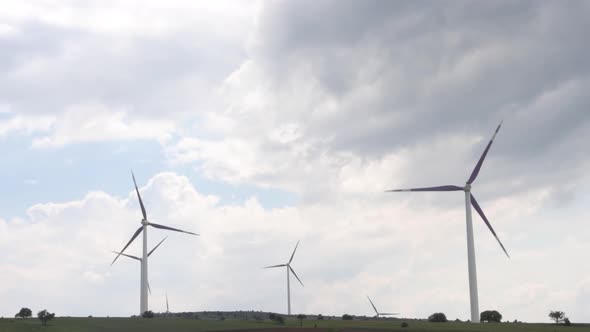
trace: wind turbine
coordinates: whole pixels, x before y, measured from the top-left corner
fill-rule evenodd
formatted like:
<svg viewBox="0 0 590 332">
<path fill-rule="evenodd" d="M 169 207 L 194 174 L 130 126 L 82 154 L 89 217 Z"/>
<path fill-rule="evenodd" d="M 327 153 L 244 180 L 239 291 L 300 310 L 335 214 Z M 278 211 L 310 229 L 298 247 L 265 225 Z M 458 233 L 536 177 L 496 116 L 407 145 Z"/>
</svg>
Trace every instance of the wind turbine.
<svg viewBox="0 0 590 332">
<path fill-rule="evenodd" d="M 290 273 L 292 272 L 302 286 L 304 287 L 303 283 L 301 281 L 293 269 L 290 264 L 291 263 L 293 259 L 299 243 L 299 241 L 298 241 L 290 258 L 288 262 L 285 264 L 276 265 L 264 267 L 265 269 L 268 268 L 286 267 L 287 273 L 287 293 L 288 311 L 288 315 L 291 315 L 291 310 L 290 291 Z"/>
<path fill-rule="evenodd" d="M 432 187 L 405 189 L 388 190 L 387 192 L 420 192 L 433 191 L 437 192 L 446 191 L 464 191 L 465 195 L 466 221 L 467 242 L 468 262 L 469 285 L 470 293 L 471 322 L 479 323 L 479 311 L 475 255 L 473 233 L 471 205 L 473 206 L 489 229 L 497 241 L 508 258 L 510 257 L 474 196 L 471 193 L 472 185 L 479 173 L 484 160 L 502 124 L 502 121 L 498 126 L 467 181 L 465 186 L 447 185 Z"/>
<path fill-rule="evenodd" d="M 147 239 L 147 226 L 151 226 L 155 228 L 179 232 L 185 233 L 198 236 L 198 234 L 162 225 L 149 222 L 148 220 L 146 211 L 139 192 L 133 172 L 131 172 L 135 188 L 141 208 L 143 218 L 141 221 L 141 225 L 136 231 L 128 242 L 118 254 L 113 261 L 111 265 L 122 255 L 127 248 L 135 239 L 139 234 L 143 232 L 143 253 L 141 261 L 141 270 L 140 293 L 140 316 L 146 311 L 148 310 L 148 282 L 147 284 L 148 276 L 148 262 Z"/>
<path fill-rule="evenodd" d="M 140 262 L 141 264 L 142 258 L 131 255 L 126 254 L 115 251 L 112 251 L 113 253 L 124 256 L 129 258 L 134 259 Z M 149 252 L 147 256 L 149 257 L 164 241 L 168 237 L 165 237 Z M 151 289 L 148 280 L 148 282 L 147 284 L 149 293 L 151 294 Z"/>
<path fill-rule="evenodd" d="M 368 295 L 367 297 L 376 314 L 374 317 L 378 318 L 382 316 L 391 316 L 398 315 L 398 313 L 380 313 L 377 309 L 374 304 L 369 297 Z"/>
<path fill-rule="evenodd" d="M 165 293 L 166 299 L 166 312 L 168 315 L 169 311 L 169 305 L 168 300 L 167 293 Z"/>
</svg>

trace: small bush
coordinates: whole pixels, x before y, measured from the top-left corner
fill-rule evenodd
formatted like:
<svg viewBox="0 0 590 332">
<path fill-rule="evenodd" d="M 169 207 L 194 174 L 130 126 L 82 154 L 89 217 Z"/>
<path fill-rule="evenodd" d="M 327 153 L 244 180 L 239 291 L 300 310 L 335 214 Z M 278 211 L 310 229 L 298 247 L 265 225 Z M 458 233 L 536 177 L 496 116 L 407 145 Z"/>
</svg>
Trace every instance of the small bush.
<svg viewBox="0 0 590 332">
<path fill-rule="evenodd" d="M 317 316 L 317 320 L 323 320 L 324 318 L 322 314 L 320 314 Z"/>
<path fill-rule="evenodd" d="M 280 325 L 284 325 L 284 318 L 280 315 L 272 313 L 269 314 L 269 319 L 274 322 L 275 322 Z"/>
<path fill-rule="evenodd" d="M 402 328 L 406 328 L 410 326 L 409 325 L 407 322 L 402 322 L 401 325 Z"/>
<path fill-rule="evenodd" d="M 342 317 L 342 320 L 353 320 L 353 316 L 346 314 L 345 313 Z"/>
<path fill-rule="evenodd" d="M 494 310 L 487 310 L 480 313 L 480 321 L 483 322 L 495 322 L 500 323 L 502 318 L 502 316 L 498 311 Z"/>
<path fill-rule="evenodd" d="M 447 322 L 447 319 L 444 313 L 434 313 L 428 317 L 428 321 L 431 322 Z"/>
<path fill-rule="evenodd" d="M 572 324 L 569 319 L 570 318 L 565 318 L 564 321 L 564 325 L 567 326 L 571 326 Z"/>
<path fill-rule="evenodd" d="M 146 318 L 151 319 L 149 318 L 154 318 L 154 313 L 150 310 L 145 311 L 142 315 L 142 318 Z"/>
</svg>

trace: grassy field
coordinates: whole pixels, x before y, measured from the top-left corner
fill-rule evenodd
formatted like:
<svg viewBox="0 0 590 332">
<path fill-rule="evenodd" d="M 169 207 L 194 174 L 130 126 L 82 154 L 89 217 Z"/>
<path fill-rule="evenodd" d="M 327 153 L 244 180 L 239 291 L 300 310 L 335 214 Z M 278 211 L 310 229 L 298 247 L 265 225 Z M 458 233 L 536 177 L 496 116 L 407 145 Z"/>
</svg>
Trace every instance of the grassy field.
<svg viewBox="0 0 590 332">
<path fill-rule="evenodd" d="M 167 318 L 144 319 L 132 318 L 57 318 L 44 328 L 37 319 L 18 320 L 5 318 L 0 320 L 0 332 L 44 331 L 61 332 L 100 332 L 130 331 L 153 332 L 215 331 L 245 329 L 253 330 L 278 328 L 279 326 L 269 321 L 256 321 L 228 320 L 222 321 Z M 590 325 L 576 325 L 569 327 L 546 324 L 505 323 L 497 324 L 443 323 L 430 323 L 412 320 L 406 320 L 409 324 L 409 328 L 400 328 L 401 320 L 381 320 L 353 321 L 331 320 L 304 320 L 303 328 L 309 328 L 328 329 L 332 331 L 360 331 L 369 329 L 395 331 L 436 332 L 453 331 L 490 332 L 494 331 L 505 332 L 519 331 L 542 332 L 567 331 L 576 332 L 590 331 Z M 296 320 L 289 320 L 284 327 L 298 328 L 300 322 Z"/>
</svg>

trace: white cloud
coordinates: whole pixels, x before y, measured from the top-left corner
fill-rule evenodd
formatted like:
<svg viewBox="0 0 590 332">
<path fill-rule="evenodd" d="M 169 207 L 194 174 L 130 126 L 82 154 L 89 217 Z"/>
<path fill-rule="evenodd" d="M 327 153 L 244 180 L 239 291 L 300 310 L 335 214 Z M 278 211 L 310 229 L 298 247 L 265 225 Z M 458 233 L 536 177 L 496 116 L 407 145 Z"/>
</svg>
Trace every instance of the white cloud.
<svg viewBox="0 0 590 332">
<path fill-rule="evenodd" d="M 54 147 L 61 147 L 67 144 L 140 139 L 154 139 L 163 142 L 170 138 L 175 128 L 174 122 L 163 119 L 134 119 L 125 109 L 110 109 L 101 105 L 78 105 L 70 107 L 57 117 L 49 135 L 33 139 L 33 147 L 39 148 Z"/>
<path fill-rule="evenodd" d="M 425 317 L 433 311 L 444 311 L 449 317 L 466 319 L 468 304 L 463 215 L 462 205 L 451 209 L 428 208 L 424 204 L 392 199 L 384 200 L 367 196 L 361 199 L 335 201 L 328 204 L 309 205 L 265 210 L 254 197 L 236 205 L 219 205 L 218 198 L 201 194 L 185 177 L 170 173 L 161 173 L 139 186 L 151 221 L 201 233 L 200 238 L 150 229 L 149 236 L 152 247 L 166 234 L 170 237 L 150 259 L 151 308 L 158 311 L 164 310 L 163 293 L 168 292 L 176 311 L 199 310 L 285 310 L 284 271 L 260 270 L 262 266 L 281 263 L 288 258 L 296 240 L 302 241 L 292 265 L 307 287 L 292 287 L 293 307 L 296 312 L 335 314 L 371 314 L 364 295 L 370 294 L 381 307 L 400 312 L 406 317 Z M 0 289 L 2 315 L 12 314 L 16 302 L 35 308 L 41 305 L 64 315 L 129 315 L 137 313 L 139 266 L 131 260 L 121 260 L 111 267 L 112 250 L 120 249 L 139 225 L 140 211 L 133 191 L 123 199 L 101 192 L 91 192 L 82 199 L 70 202 L 37 204 L 28 210 L 28 217 L 21 222 L 0 220 L 0 250 L 11 253 L 0 258 L 5 280 Z M 576 278 L 571 272 L 543 262 L 559 260 L 564 267 L 583 260 L 585 233 L 573 232 L 566 241 L 553 241 L 529 249 L 538 255 L 525 257 L 511 235 L 503 239 L 514 251 L 513 260 L 506 260 L 483 224 L 478 221 L 475 225 L 479 266 L 481 307 L 499 309 L 506 319 L 545 321 L 546 311 L 555 306 L 572 309 L 571 319 L 588 320 L 587 314 L 573 309 L 585 287 Z M 501 215 L 503 228 L 517 234 L 535 226 L 534 234 L 539 238 L 554 237 L 555 226 L 536 213 L 523 221 L 522 215 L 507 216 L 502 214 L 503 205 L 488 204 L 486 212 L 492 217 Z M 574 228 L 582 226 L 586 215 L 580 215 L 568 225 Z M 588 266 L 577 266 L 575 276 L 589 273 Z M 139 254 L 139 241 L 129 248 L 129 254 Z M 16 288 L 9 286 L 17 283 L 31 286 Z M 33 287 L 42 282 L 46 287 Z"/>
</svg>

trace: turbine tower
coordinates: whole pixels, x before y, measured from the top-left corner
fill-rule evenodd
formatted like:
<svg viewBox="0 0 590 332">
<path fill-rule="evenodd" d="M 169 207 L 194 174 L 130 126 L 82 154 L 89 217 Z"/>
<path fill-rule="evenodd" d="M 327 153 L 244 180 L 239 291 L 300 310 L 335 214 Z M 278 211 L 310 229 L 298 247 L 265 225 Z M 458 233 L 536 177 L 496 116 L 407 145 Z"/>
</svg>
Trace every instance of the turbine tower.
<svg viewBox="0 0 590 332">
<path fill-rule="evenodd" d="M 369 301 L 376 314 L 374 317 L 378 318 L 382 316 L 391 316 L 398 315 L 398 313 L 381 313 L 379 312 L 374 304 L 369 297 L 368 295 L 367 298 Z"/>
<path fill-rule="evenodd" d="M 471 322 L 478 323 L 480 319 L 479 314 L 478 296 L 476 266 L 473 233 L 471 205 L 477 211 L 497 241 L 508 258 L 510 257 L 484 213 L 480 206 L 471 192 L 472 186 L 480 171 L 481 167 L 488 152 L 502 124 L 501 122 L 496 129 L 492 137 L 464 186 L 448 185 L 421 188 L 403 189 L 388 190 L 387 192 L 422 192 L 433 191 L 437 192 L 452 191 L 464 191 L 465 195 L 466 223 L 467 241 L 468 263 L 469 284 L 470 294 Z"/>
<path fill-rule="evenodd" d="M 126 254 L 115 251 L 111 251 L 114 253 L 118 255 L 120 254 L 121 255 L 129 258 L 134 259 L 140 262 L 141 264 L 142 258 L 131 255 Z M 165 237 L 149 252 L 147 256 L 149 257 L 166 239 L 168 237 Z M 149 293 L 151 296 L 151 289 L 148 281 L 148 286 L 147 284 Z"/>
<path fill-rule="evenodd" d="M 286 267 L 287 275 L 287 297 L 288 311 L 288 315 L 291 315 L 291 311 L 290 290 L 290 273 L 292 272 L 293 274 L 302 286 L 304 287 L 303 283 L 301 281 L 293 269 L 290 265 L 293 259 L 299 243 L 299 241 L 298 241 L 291 256 L 289 260 L 286 264 L 282 264 L 264 267 L 265 269 L 268 268 Z"/>
<path fill-rule="evenodd" d="M 131 172 L 135 188 L 141 208 L 143 218 L 141 221 L 141 225 L 136 231 L 128 242 L 118 254 L 113 261 L 111 265 L 121 256 L 130 244 L 136 239 L 139 234 L 143 232 L 143 240 L 141 266 L 140 296 L 140 316 L 146 311 L 148 310 L 148 282 L 147 284 L 148 276 L 148 267 L 147 234 L 147 227 L 150 226 L 155 228 L 179 232 L 185 233 L 198 236 L 198 234 L 178 229 L 163 225 L 153 223 L 148 221 L 147 214 L 139 192 L 133 172 Z"/>
</svg>

